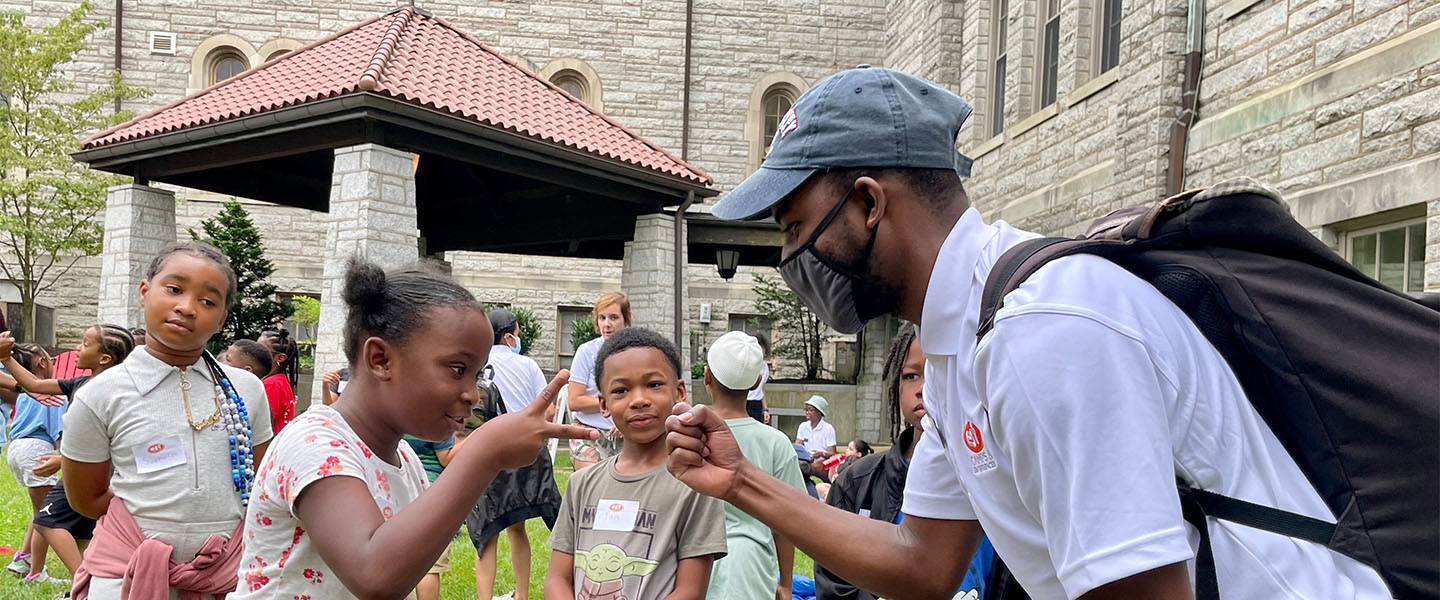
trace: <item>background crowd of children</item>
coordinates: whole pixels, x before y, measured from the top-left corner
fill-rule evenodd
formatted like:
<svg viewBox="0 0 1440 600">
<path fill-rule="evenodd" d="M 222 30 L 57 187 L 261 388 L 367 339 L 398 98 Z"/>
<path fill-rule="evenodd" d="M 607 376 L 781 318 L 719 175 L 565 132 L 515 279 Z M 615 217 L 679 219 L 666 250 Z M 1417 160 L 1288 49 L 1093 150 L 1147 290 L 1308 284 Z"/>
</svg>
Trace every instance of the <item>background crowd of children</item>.
<svg viewBox="0 0 1440 600">
<path fill-rule="evenodd" d="M 54 379 L 55 359 L 43 348 L 0 334 L 0 396 L 7 401 L 7 462 L 29 496 L 33 518 L 8 569 L 30 582 L 65 582 L 43 570 L 47 552 L 56 552 L 70 573 L 74 598 L 163 598 L 183 594 L 228 594 L 234 598 L 302 598 L 393 597 L 440 598 L 440 575 L 450 571 L 449 544 L 464 524 L 478 554 L 474 572 L 480 599 L 495 590 L 497 548 L 502 531 L 510 542 L 516 586 L 503 597 L 529 598 L 530 545 L 524 522 L 537 517 L 552 529 L 545 598 L 790 598 L 794 550 L 788 541 L 729 504 L 695 493 L 666 471 L 666 417 L 687 398 L 687 375 L 671 340 L 632 324 L 628 299 L 618 292 L 603 295 L 593 311 L 602 336 L 580 348 L 574 377 L 563 371 L 547 383 L 536 362 L 520 354 L 518 319 L 505 308 L 485 312 L 466 289 L 423 266 L 386 273 L 371 263 L 352 262 L 346 278 L 345 370 L 325 374 L 323 402 L 296 416 L 294 387 L 299 363 L 296 343 L 283 328 L 232 342 L 215 358 L 204 350 L 227 316 L 236 280 L 224 256 L 211 246 L 182 242 L 155 256 L 140 287 L 144 329 L 102 323 L 89 328 L 68 362 L 77 375 Z M 767 425 L 762 386 L 769 374 L 761 339 L 731 331 L 710 347 L 703 383 L 749 458 L 796 488 L 805 489 L 809 472 L 838 499 L 855 497 L 840 472 L 863 472 L 869 445 L 858 439 L 838 454 L 824 398 L 812 397 L 796 440 Z M 547 438 L 568 439 L 577 470 L 562 495 L 555 484 Z M 575 425 L 557 425 L 555 399 L 566 384 Z"/>
</svg>

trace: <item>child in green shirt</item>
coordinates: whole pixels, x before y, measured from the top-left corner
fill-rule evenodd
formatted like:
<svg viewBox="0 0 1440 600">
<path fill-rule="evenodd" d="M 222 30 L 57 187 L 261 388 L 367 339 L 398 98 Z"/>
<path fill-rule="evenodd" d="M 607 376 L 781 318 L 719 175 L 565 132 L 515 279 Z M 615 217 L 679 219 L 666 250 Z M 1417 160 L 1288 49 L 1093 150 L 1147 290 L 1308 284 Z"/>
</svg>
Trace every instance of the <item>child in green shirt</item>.
<svg viewBox="0 0 1440 600">
<path fill-rule="evenodd" d="M 750 417 L 746 411 L 747 393 L 758 384 L 762 374 L 763 350 L 754 337 L 739 331 L 730 331 L 714 342 L 708 351 L 704 382 L 716 413 L 725 419 L 746 459 L 772 475 L 802 491 L 806 490 L 791 442 L 785 434 Z M 707 597 L 712 600 L 790 599 L 795 547 L 781 535 L 727 502 L 724 507 L 728 553 L 725 559 L 716 562 L 713 568 Z"/>
</svg>

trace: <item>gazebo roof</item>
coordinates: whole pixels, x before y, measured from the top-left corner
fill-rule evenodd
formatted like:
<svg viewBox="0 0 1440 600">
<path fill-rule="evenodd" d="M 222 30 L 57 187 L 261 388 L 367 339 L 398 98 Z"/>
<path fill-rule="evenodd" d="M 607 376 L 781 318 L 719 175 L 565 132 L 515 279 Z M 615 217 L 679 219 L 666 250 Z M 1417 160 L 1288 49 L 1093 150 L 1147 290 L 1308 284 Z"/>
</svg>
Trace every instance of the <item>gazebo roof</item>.
<svg viewBox="0 0 1440 600">
<path fill-rule="evenodd" d="M 711 184 L 710 176 L 583 103 L 578 99 L 439 18 L 412 7 L 403 7 L 346 29 L 137 118 L 92 135 L 83 142 L 80 155 L 103 155 L 102 149 L 345 96 L 374 95 L 406 103 L 478 124 L 653 172 L 694 187 Z"/>
</svg>

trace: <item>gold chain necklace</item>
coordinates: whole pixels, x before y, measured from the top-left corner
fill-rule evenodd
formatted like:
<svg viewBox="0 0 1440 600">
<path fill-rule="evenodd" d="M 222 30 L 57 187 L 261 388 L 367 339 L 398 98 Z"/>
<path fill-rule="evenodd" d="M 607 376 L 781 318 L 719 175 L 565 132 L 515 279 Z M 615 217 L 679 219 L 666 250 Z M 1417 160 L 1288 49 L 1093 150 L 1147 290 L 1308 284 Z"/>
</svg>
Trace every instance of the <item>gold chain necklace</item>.
<svg viewBox="0 0 1440 600">
<path fill-rule="evenodd" d="M 190 406 L 188 399 L 188 390 L 190 386 L 189 382 L 185 380 L 184 372 L 183 368 L 177 367 L 180 378 L 182 397 L 187 421 L 194 430 L 200 431 L 216 423 L 220 418 L 221 414 L 218 394 L 214 395 L 215 407 L 215 412 L 197 424 L 192 418 Z"/>
</svg>

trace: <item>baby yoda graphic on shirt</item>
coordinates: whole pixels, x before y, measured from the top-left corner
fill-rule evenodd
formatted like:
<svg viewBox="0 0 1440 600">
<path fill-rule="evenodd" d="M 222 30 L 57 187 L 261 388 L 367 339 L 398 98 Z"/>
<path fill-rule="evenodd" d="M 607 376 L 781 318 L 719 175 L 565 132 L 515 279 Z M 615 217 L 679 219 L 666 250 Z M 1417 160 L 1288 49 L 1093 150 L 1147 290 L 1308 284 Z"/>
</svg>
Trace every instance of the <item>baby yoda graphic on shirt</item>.
<svg viewBox="0 0 1440 600">
<path fill-rule="evenodd" d="M 612 544 L 602 544 L 589 551 L 577 551 L 574 557 L 576 567 L 584 574 L 576 600 L 630 600 L 623 595 L 623 577 L 642 577 L 655 571 L 659 564 L 655 561 L 626 556 L 623 550 Z"/>
<path fill-rule="evenodd" d="M 640 474 L 622 475 L 614 470 L 614 457 L 601 464 L 576 473 L 570 480 L 549 544 L 553 549 L 573 556 L 573 592 L 576 600 L 662 600 L 676 588 L 678 561 L 708 556 L 718 558 L 726 554 L 723 503 L 695 493 L 668 473 L 664 464 Z"/>
</svg>

